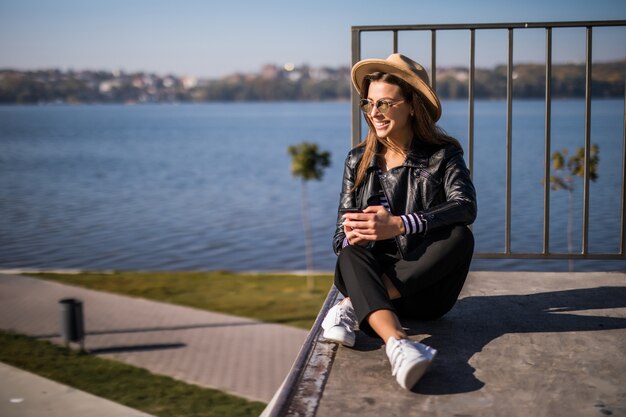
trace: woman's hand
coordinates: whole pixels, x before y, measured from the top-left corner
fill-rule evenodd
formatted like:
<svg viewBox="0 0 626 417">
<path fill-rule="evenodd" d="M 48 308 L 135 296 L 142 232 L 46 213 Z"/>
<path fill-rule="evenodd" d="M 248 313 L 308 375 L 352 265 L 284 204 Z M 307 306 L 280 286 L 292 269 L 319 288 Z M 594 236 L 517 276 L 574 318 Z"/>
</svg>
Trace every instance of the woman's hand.
<svg viewBox="0 0 626 417">
<path fill-rule="evenodd" d="M 370 241 L 358 236 L 357 232 L 355 231 L 350 227 L 346 225 L 346 219 L 343 224 L 344 226 L 344 232 L 349 243 L 351 245 L 367 246 L 368 245 Z M 346 215 L 343 217 L 347 219 Z"/>
<path fill-rule="evenodd" d="M 351 245 L 365 245 L 372 241 L 389 239 L 404 233 L 404 224 L 399 216 L 394 216 L 390 213 L 382 206 L 369 206 L 361 213 L 348 213 L 344 214 L 344 231 L 348 240 Z"/>
</svg>

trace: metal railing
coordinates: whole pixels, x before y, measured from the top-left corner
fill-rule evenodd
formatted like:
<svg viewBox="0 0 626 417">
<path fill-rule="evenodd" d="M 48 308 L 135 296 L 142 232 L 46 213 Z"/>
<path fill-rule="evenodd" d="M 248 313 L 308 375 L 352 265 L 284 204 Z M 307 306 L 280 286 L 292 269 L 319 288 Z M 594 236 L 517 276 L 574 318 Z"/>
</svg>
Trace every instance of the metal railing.
<svg viewBox="0 0 626 417">
<path fill-rule="evenodd" d="M 504 252 L 476 252 L 474 257 L 482 259 L 503 259 L 507 258 L 538 259 L 584 259 L 607 260 L 626 260 L 626 226 L 625 222 L 626 198 L 626 87 L 624 97 L 624 119 L 623 130 L 620 230 L 619 250 L 615 253 L 598 253 L 589 251 L 589 190 L 591 142 L 591 97 L 592 63 L 592 36 L 594 27 L 622 26 L 626 28 L 626 19 L 612 21 L 558 22 L 475 24 L 409 25 L 377 26 L 354 26 L 351 33 L 352 49 L 352 66 L 361 59 L 361 35 L 365 32 L 391 32 L 393 36 L 393 53 L 398 52 L 398 32 L 421 31 L 431 33 L 431 56 L 430 76 L 432 88 L 436 91 L 437 86 L 436 69 L 437 33 L 441 31 L 469 31 L 468 111 L 468 137 L 467 160 L 469 169 L 473 174 L 474 160 L 474 133 L 475 71 L 476 31 L 499 29 L 508 31 L 508 48 L 506 102 L 506 188 L 504 246 Z M 583 178 L 582 235 L 582 249 L 580 253 L 556 253 L 550 251 L 549 215 L 550 209 L 550 171 L 552 103 L 551 89 L 552 69 L 552 28 L 586 28 L 585 88 L 584 174 Z M 511 248 L 512 142 L 513 63 L 513 39 L 515 30 L 545 29 L 545 117 L 543 233 L 542 252 L 513 252 Z M 352 145 L 356 146 L 361 141 L 361 116 L 358 106 L 358 98 L 353 89 L 352 94 Z"/>
</svg>

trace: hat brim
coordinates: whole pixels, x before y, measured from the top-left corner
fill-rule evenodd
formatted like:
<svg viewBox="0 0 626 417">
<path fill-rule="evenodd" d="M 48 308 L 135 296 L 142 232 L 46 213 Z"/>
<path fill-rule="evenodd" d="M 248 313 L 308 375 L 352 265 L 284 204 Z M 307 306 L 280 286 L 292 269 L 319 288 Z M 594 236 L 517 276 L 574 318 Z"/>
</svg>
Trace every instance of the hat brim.
<svg viewBox="0 0 626 417">
<path fill-rule="evenodd" d="M 427 83 L 426 83 L 417 75 L 391 63 L 389 61 L 380 59 L 369 59 L 358 62 L 353 66 L 351 75 L 353 84 L 359 94 L 361 94 L 364 79 L 369 74 L 376 72 L 381 72 L 394 75 L 405 81 L 420 93 L 427 99 L 427 104 L 435 122 L 441 117 L 441 104 L 436 94 Z"/>
</svg>

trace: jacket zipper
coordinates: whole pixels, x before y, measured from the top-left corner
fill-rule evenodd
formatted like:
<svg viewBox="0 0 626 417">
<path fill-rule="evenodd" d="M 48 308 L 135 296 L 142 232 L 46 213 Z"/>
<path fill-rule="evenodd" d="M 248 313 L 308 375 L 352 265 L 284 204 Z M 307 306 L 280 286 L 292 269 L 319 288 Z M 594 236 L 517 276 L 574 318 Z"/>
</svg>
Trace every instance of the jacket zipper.
<svg viewBox="0 0 626 417">
<path fill-rule="evenodd" d="M 377 172 L 374 173 L 378 176 L 382 191 L 386 198 L 390 208 L 390 214 L 393 214 L 393 208 L 391 205 L 391 201 L 390 199 L 383 180 L 382 175 Z M 398 236 L 394 236 L 394 241 L 397 247 L 402 259 L 405 259 L 405 255 L 399 242 L 398 241 Z"/>
</svg>

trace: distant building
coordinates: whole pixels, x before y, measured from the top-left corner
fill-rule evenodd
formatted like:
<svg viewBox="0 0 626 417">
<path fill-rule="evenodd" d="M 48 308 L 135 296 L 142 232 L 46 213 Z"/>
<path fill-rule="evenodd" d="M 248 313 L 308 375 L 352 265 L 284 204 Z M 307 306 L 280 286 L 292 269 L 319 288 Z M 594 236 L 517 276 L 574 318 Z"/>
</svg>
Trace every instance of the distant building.
<svg viewBox="0 0 626 417">
<path fill-rule="evenodd" d="M 118 79 L 112 79 L 114 80 L 110 80 L 102 81 L 99 85 L 99 92 L 105 94 L 110 92 L 113 90 L 121 87 L 121 81 Z"/>
<path fill-rule="evenodd" d="M 190 89 L 196 87 L 198 84 L 198 79 L 194 77 L 188 76 L 184 76 L 180 78 L 181 85 L 182 84 L 184 89 Z"/>
<path fill-rule="evenodd" d="M 268 79 L 273 79 L 277 78 L 280 72 L 279 68 L 275 65 L 266 65 L 262 67 L 261 74 L 260 73 L 261 78 Z"/>
</svg>

